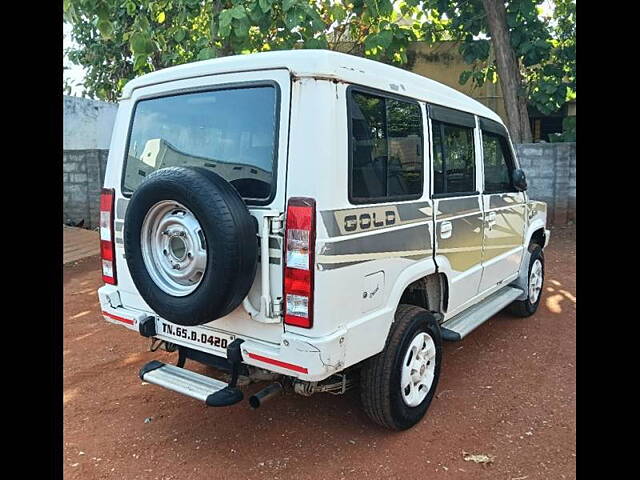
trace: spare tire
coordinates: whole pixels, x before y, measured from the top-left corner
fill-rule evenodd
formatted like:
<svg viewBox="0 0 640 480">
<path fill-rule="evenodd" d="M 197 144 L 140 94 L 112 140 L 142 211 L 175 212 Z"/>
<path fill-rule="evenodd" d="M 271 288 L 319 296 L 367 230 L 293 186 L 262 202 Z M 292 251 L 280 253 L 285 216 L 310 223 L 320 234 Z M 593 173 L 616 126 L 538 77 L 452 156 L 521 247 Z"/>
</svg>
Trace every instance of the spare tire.
<svg viewBox="0 0 640 480">
<path fill-rule="evenodd" d="M 145 302 L 161 317 L 175 324 L 189 326 L 200 325 L 225 316 L 239 306 L 248 293 L 256 274 L 258 250 L 257 225 L 237 191 L 224 179 L 212 171 L 199 167 L 169 167 L 155 171 L 144 180 L 133 194 L 127 208 L 124 227 L 124 244 L 128 268 L 134 283 Z"/>
</svg>

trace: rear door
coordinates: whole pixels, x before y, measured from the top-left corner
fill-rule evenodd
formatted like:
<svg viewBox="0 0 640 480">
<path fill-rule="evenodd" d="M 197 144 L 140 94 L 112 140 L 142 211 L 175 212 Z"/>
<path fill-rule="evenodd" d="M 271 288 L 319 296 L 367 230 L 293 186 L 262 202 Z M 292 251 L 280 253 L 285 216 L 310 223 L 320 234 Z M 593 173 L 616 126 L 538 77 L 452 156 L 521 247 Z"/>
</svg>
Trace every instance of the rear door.
<svg viewBox="0 0 640 480">
<path fill-rule="evenodd" d="M 482 258 L 483 270 L 480 291 L 483 292 L 501 284 L 508 278 L 517 273 L 523 253 L 526 206 L 525 192 L 519 192 L 512 186 L 512 172 L 516 167 L 515 160 L 506 131 L 502 125 L 480 117 L 479 122 L 480 127 L 484 178 L 484 183 L 482 199 L 485 213 L 485 222 Z"/>
<path fill-rule="evenodd" d="M 268 236 L 268 258 L 260 258 L 254 283 L 248 296 L 248 310 L 261 310 L 263 289 L 261 261 L 268 262 L 270 301 L 276 303 L 282 298 L 282 235 L 269 227 L 269 219 L 275 219 L 284 213 L 290 94 L 290 78 L 288 69 L 215 75 L 188 79 L 136 89 L 120 114 L 133 120 L 118 132 L 120 139 L 114 142 L 109 161 L 110 165 L 122 165 L 107 173 L 104 186 L 116 185 L 116 263 L 119 289 L 123 306 L 151 312 L 139 294 L 128 272 L 123 246 L 123 231 L 126 208 L 131 194 L 149 172 L 162 167 L 180 165 L 204 166 L 213 170 L 231 183 L 245 199 L 250 212 L 256 218 L 260 237 Z M 242 305 L 233 312 L 202 327 L 209 329 L 278 344 L 283 330 L 279 317 L 253 319 Z"/>
<path fill-rule="evenodd" d="M 481 259 L 483 236 L 483 214 L 479 186 L 479 172 L 475 136 L 475 117 L 467 113 L 438 106 L 429 105 L 429 112 L 433 150 L 432 161 L 433 195 L 435 218 L 435 257 L 439 270 L 446 274 L 449 282 L 449 296 L 447 317 L 453 316 L 463 308 L 478 292 L 482 271 Z"/>
</svg>

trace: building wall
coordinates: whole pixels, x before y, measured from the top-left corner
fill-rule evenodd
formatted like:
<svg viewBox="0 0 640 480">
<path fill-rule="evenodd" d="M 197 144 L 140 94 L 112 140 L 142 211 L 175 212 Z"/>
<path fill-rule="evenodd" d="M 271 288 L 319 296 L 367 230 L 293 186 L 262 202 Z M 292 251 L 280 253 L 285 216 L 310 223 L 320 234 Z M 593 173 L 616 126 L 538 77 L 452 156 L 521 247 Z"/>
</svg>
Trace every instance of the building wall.
<svg viewBox="0 0 640 480">
<path fill-rule="evenodd" d="M 117 109 L 117 104 L 71 96 L 63 96 L 63 222 L 76 224 L 83 220 L 85 228 L 96 228 L 99 224 L 99 195 L 103 182 L 109 146 Z"/>
<path fill-rule="evenodd" d="M 64 151 L 71 150 L 108 149 L 117 110 L 117 104 L 84 98 L 64 95 L 63 100 L 63 147 Z"/>
<path fill-rule="evenodd" d="M 495 111 L 506 122 L 506 112 L 499 80 L 495 83 L 487 82 L 481 87 L 475 87 L 470 79 L 464 86 L 459 83 L 459 79 L 462 72 L 470 70 L 472 66 L 466 63 L 458 51 L 458 44 L 454 42 L 443 42 L 432 45 L 421 42 L 415 42 L 410 45 L 407 55 L 408 61 L 407 69 L 413 72 L 437 81 L 468 95 Z"/>
<path fill-rule="evenodd" d="M 548 205 L 548 223 L 555 225 L 565 225 L 569 223 L 575 223 L 576 217 L 576 143 L 567 142 L 565 143 L 543 143 L 521 144 L 515 146 L 521 167 L 527 175 L 528 193 L 531 199 L 545 201 Z"/>
<path fill-rule="evenodd" d="M 75 225 L 84 220 L 83 227 L 93 229 L 99 226 L 99 196 L 103 184 L 108 154 L 108 149 L 88 149 L 86 150 L 64 150 L 63 155 L 63 223 Z"/>
</svg>

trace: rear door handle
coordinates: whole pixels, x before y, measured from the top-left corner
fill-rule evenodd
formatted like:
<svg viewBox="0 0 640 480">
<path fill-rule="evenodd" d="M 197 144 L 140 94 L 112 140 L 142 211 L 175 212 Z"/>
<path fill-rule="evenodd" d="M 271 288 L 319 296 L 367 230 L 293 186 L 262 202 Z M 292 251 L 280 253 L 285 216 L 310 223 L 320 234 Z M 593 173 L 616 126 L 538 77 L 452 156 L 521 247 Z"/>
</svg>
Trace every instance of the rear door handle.
<svg viewBox="0 0 640 480">
<path fill-rule="evenodd" d="M 451 237 L 452 231 L 452 223 L 449 221 L 443 221 L 440 226 L 440 234 L 441 238 L 446 239 L 450 237 Z"/>
</svg>

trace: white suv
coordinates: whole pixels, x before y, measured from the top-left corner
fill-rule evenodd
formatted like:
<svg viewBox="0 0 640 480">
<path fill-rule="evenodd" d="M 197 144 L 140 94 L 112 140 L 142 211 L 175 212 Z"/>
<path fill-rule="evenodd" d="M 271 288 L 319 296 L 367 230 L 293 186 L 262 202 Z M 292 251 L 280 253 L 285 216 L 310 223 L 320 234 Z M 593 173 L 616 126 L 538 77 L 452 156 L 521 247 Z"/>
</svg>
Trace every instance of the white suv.
<svg viewBox="0 0 640 480">
<path fill-rule="evenodd" d="M 534 314 L 539 304 L 544 272 L 543 249 L 549 241 L 545 203 L 528 200 L 525 179 L 502 121 L 493 111 L 461 93 L 426 78 L 381 63 L 329 51 L 300 50 L 263 53 L 217 59 L 174 67 L 140 77 L 125 85 L 114 129 L 101 201 L 101 244 L 104 285 L 98 291 L 104 319 L 152 338 L 154 345 L 178 351 L 177 366 L 153 360 L 139 370 L 142 379 L 217 406 L 234 405 L 244 397 L 239 385 L 269 378 L 273 383 L 248 399 L 253 407 L 286 388 L 307 396 L 319 392 L 341 393 L 359 384 L 365 412 L 376 422 L 391 429 L 408 429 L 423 417 L 434 395 L 442 362 L 442 340 L 457 341 L 506 306 L 519 317 Z M 183 368 L 187 358 L 229 372 L 224 382 Z"/>
</svg>

